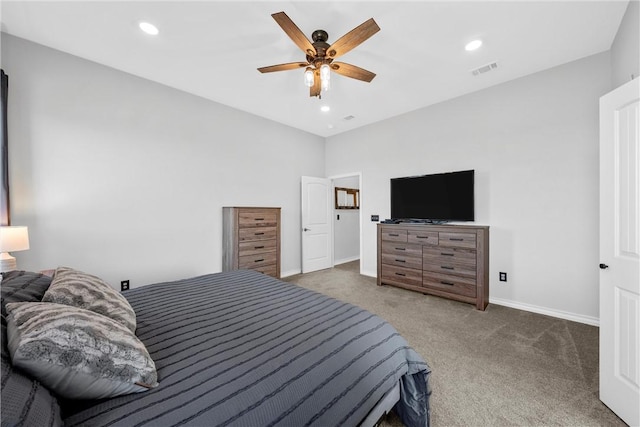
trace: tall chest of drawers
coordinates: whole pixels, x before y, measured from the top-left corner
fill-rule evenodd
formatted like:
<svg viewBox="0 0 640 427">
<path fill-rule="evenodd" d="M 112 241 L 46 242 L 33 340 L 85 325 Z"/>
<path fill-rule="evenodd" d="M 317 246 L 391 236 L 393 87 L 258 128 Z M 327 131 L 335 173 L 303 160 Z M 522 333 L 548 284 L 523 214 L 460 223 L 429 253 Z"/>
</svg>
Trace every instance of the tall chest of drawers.
<svg viewBox="0 0 640 427">
<path fill-rule="evenodd" d="M 280 279 L 280 228 L 281 208 L 265 207 L 223 207 L 223 260 L 222 267 L 223 271 L 242 269 L 249 269 L 261 272 Z"/>
<path fill-rule="evenodd" d="M 489 294 L 489 226 L 406 224 L 378 224 L 378 285 L 391 285 L 473 304 L 480 310 L 484 310 L 488 304 Z"/>
</svg>

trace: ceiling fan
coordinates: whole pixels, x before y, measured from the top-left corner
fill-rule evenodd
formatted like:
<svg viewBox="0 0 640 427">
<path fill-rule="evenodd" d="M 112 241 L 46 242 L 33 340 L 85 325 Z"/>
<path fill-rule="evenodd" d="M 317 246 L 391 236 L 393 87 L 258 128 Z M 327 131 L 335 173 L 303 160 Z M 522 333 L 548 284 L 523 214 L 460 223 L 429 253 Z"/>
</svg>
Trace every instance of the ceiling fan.
<svg viewBox="0 0 640 427">
<path fill-rule="evenodd" d="M 258 68 L 261 73 L 299 69 L 305 68 L 304 82 L 310 89 L 310 97 L 321 97 L 321 91 L 329 88 L 331 70 L 344 76 L 371 83 L 376 74 L 356 66 L 341 62 L 334 62 L 335 59 L 356 47 L 380 30 L 373 18 L 366 21 L 343 36 L 331 45 L 327 44 L 328 34 L 323 30 L 317 30 L 312 33 L 313 44 L 283 11 L 271 15 L 285 32 L 306 55 L 306 62 L 294 62 Z"/>
</svg>

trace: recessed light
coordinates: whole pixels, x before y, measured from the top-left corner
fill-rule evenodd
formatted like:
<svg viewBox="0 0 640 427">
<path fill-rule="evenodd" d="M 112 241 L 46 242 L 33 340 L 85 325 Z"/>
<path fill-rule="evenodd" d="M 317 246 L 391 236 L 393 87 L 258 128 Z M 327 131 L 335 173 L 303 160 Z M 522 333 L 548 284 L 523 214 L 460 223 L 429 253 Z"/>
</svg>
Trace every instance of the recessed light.
<svg viewBox="0 0 640 427">
<path fill-rule="evenodd" d="M 477 49 L 482 45 L 482 41 L 480 40 L 474 40 L 470 42 L 465 46 L 465 50 L 470 51 L 476 50 Z"/>
<path fill-rule="evenodd" d="M 323 112 L 329 112 L 330 110 L 330 106 L 326 105 L 322 105 L 324 106 L 321 106 L 320 110 Z"/>
<path fill-rule="evenodd" d="M 150 35 L 157 35 L 159 32 L 158 28 L 152 24 L 147 22 L 140 22 L 139 24 L 139 28 L 144 32 Z"/>
</svg>

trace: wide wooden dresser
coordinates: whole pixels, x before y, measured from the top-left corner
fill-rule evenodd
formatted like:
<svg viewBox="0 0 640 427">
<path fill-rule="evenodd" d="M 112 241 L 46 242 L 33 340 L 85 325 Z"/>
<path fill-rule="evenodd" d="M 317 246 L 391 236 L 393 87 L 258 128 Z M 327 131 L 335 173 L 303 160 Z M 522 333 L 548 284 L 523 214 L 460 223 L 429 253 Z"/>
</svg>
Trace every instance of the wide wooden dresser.
<svg viewBox="0 0 640 427">
<path fill-rule="evenodd" d="M 378 224 L 378 266 L 377 285 L 386 284 L 473 304 L 479 310 L 485 310 L 489 297 L 489 226 L 416 224 L 407 223 L 403 224 Z"/>
<path fill-rule="evenodd" d="M 223 258 L 222 267 L 223 271 L 242 269 L 249 269 L 261 272 L 280 279 L 280 228 L 281 208 L 267 207 L 223 207 Z"/>
</svg>

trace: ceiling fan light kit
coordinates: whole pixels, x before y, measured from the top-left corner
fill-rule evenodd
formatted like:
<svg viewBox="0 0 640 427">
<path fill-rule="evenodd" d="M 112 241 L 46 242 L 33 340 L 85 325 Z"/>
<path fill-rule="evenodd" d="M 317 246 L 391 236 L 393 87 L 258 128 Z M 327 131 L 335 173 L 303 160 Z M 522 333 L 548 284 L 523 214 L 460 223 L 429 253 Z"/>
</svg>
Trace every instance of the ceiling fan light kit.
<svg viewBox="0 0 640 427">
<path fill-rule="evenodd" d="M 348 52 L 369 38 L 381 29 L 372 18 L 350 31 L 331 45 L 327 44 L 328 34 L 323 30 L 317 30 L 312 33 L 313 44 L 283 11 L 271 15 L 275 20 L 298 47 L 305 53 L 306 62 L 294 62 L 258 68 L 261 73 L 265 73 L 305 68 L 304 77 L 304 83 L 310 90 L 310 96 L 321 98 L 321 92 L 329 90 L 332 71 L 344 76 L 367 82 L 371 82 L 376 75 L 369 71 L 350 64 L 333 61 L 338 57 Z"/>
</svg>

